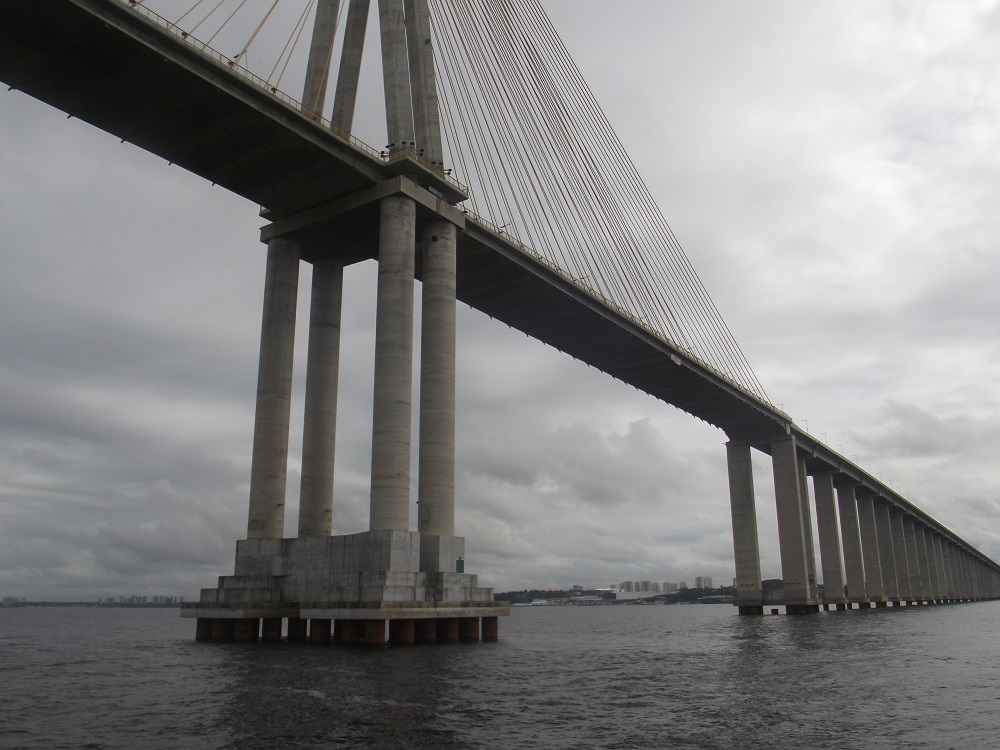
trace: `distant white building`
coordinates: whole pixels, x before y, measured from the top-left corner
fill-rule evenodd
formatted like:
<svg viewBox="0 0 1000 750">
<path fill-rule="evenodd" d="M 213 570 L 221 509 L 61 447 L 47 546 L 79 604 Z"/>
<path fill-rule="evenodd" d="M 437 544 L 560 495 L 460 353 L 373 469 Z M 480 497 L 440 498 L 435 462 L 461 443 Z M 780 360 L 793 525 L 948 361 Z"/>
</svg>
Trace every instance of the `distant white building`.
<svg viewBox="0 0 1000 750">
<path fill-rule="evenodd" d="M 661 585 L 663 592 L 673 592 L 679 589 L 678 583 L 668 581 L 664 581 Z"/>
<path fill-rule="evenodd" d="M 712 581 L 712 577 L 695 577 L 695 588 L 701 588 L 699 589 L 709 588 L 713 588 Z"/>
</svg>

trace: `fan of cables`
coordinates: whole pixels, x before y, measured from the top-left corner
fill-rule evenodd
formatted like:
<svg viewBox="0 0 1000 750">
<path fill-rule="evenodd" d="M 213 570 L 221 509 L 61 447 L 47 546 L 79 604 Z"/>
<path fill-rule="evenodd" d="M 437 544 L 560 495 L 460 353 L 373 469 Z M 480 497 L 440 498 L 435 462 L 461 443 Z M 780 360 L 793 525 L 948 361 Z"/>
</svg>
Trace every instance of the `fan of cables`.
<svg viewBox="0 0 1000 750">
<path fill-rule="evenodd" d="M 767 396 L 608 121 L 537 0 L 431 0 L 431 6 L 445 156 L 469 186 L 471 210 L 533 250 L 594 293 L 744 389 L 768 403 Z"/>
</svg>

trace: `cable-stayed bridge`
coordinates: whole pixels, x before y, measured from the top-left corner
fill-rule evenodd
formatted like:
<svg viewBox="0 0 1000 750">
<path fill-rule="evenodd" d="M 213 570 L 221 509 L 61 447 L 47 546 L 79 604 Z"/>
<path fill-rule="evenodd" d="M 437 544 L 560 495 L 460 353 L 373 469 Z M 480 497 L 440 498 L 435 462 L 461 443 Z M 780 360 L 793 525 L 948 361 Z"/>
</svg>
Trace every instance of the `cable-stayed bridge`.
<svg viewBox="0 0 1000 750">
<path fill-rule="evenodd" d="M 313 290 L 315 329 L 336 328 L 336 320 L 316 325 L 324 310 L 335 308 L 337 266 L 376 256 L 384 266 L 387 226 L 402 221 L 401 237 L 429 227 L 454 226 L 456 298 L 724 430 L 729 437 L 730 475 L 741 610 L 749 612 L 763 608 L 749 450 L 760 449 L 773 455 L 784 587 L 780 601 L 794 611 L 850 602 L 935 601 L 992 595 L 997 566 L 877 479 L 815 440 L 769 402 L 621 149 L 537 9 L 530 2 L 491 12 L 472 4 L 434 3 L 433 24 L 443 140 L 435 153 L 432 126 L 420 125 L 416 104 L 429 95 L 397 98 L 394 116 L 399 135 L 377 150 L 352 139 L 342 106 L 329 122 L 245 70 L 163 19 L 117 0 L 85 2 L 42 3 L 16 9 L 5 33 L 2 78 L 8 83 L 261 204 L 270 223 L 261 236 L 271 249 L 258 408 L 249 540 L 244 547 L 244 579 L 263 574 L 253 557 L 295 557 L 283 533 L 283 457 L 280 433 L 289 431 L 280 382 L 288 378 L 280 343 L 288 338 L 289 321 L 280 317 L 299 258 L 328 269 L 329 286 Z M 436 470 L 421 464 L 421 538 L 405 542 L 419 547 L 419 570 L 380 567 L 377 572 L 449 573 L 460 548 L 447 521 L 447 502 L 424 496 L 424 478 Z M 333 620 L 331 606 L 290 615 L 285 590 L 250 608 L 236 576 L 197 612 L 204 621 L 270 619 Z M 410 491 L 386 480 L 402 458 L 373 459 L 372 533 L 407 534 L 398 499 Z M 388 3 L 382 23 L 383 64 L 415 91 L 420 60 L 393 60 L 391 32 L 414 39 L 433 38 L 403 23 L 419 14 Z M 327 537 L 330 499 L 321 492 L 300 511 L 299 538 Z M 422 257 L 403 248 L 396 275 L 417 274 L 428 287 L 428 251 L 443 231 L 425 236 Z M 393 380 L 409 344 L 397 339 L 381 373 L 392 402 L 410 385 Z M 310 349 L 310 374 L 327 383 L 336 372 L 329 341 Z M 819 598 L 807 476 L 813 476 L 825 592 Z M 405 330 L 406 293 L 397 289 L 395 321 L 379 327 Z M 321 462 L 333 443 L 320 424 L 311 438 Z M 385 215 L 386 205 L 411 206 L 413 215 Z M 359 621 L 394 620 L 364 610 Z M 459 615 L 491 618 L 486 606 Z M 376 499 L 378 481 L 388 488 L 384 503 Z M 317 102 L 308 80 L 302 101 Z M 376 429 L 395 418 L 375 414 Z M 387 104 L 400 88 L 386 83 Z M 508 175 L 514 164 L 524 166 L 528 174 Z M 323 406 L 306 413 L 330 413 L 330 397 Z M 324 485 L 323 468 L 315 469 L 316 485 Z M 444 524 L 429 517 L 443 506 Z M 440 438 L 421 434 L 421 447 Z M 349 27 L 356 3 L 342 16 Z M 397 555 L 395 536 L 385 554 Z"/>
</svg>

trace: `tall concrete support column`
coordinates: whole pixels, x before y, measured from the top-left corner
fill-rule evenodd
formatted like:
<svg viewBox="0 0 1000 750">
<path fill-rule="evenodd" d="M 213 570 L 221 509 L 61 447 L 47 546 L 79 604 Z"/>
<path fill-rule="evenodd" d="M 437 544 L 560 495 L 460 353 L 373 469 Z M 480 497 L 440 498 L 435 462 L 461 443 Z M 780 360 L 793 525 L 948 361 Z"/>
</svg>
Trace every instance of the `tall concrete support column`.
<svg viewBox="0 0 1000 750">
<path fill-rule="evenodd" d="M 917 535 L 918 556 L 923 555 L 920 559 L 921 573 L 925 594 L 929 601 L 936 603 L 940 598 L 937 587 L 936 574 L 933 566 L 934 562 L 932 554 L 932 532 L 930 528 L 922 524 L 915 524 L 915 531 Z"/>
<path fill-rule="evenodd" d="M 432 47 L 429 9 L 427 0 L 403 0 L 406 22 L 415 135 L 417 148 L 421 150 L 425 159 L 436 165 L 441 165 L 443 161 L 437 92 Z"/>
<path fill-rule="evenodd" d="M 940 549 L 941 561 L 946 597 L 950 600 L 956 599 L 958 594 L 955 581 L 951 553 L 951 543 L 942 537 L 940 540 Z"/>
<path fill-rule="evenodd" d="M 884 591 L 887 599 L 894 601 L 898 601 L 900 597 L 897 579 L 889 506 L 883 503 L 876 503 L 874 507 L 879 549 L 879 553 Z"/>
<path fill-rule="evenodd" d="M 907 564 L 909 575 L 910 594 L 913 600 L 921 601 L 927 598 L 924 585 L 925 575 L 921 575 L 920 558 L 918 541 L 922 543 L 922 531 L 920 540 L 917 539 L 914 519 L 908 516 L 903 518 L 903 530 L 906 543 Z"/>
<path fill-rule="evenodd" d="M 853 602 L 868 602 L 868 597 L 865 582 L 865 574 L 858 514 L 857 498 L 854 484 L 846 483 L 836 487 L 843 552 L 846 576 L 847 600 Z"/>
<path fill-rule="evenodd" d="M 726 444 L 732 519 L 737 594 L 736 603 L 741 614 L 763 614 L 763 599 L 757 525 L 750 445 L 745 442 L 731 441 Z"/>
<path fill-rule="evenodd" d="M 796 445 L 793 437 L 771 443 L 774 482 L 776 499 L 780 554 L 784 591 L 783 596 L 786 603 L 793 606 L 810 606 L 816 604 L 814 592 L 810 584 L 806 539 L 807 531 L 803 518 L 799 472 L 800 463 L 796 454 Z M 807 530 L 811 537 L 811 529 Z"/>
<path fill-rule="evenodd" d="M 799 457 L 798 474 L 800 489 L 799 497 L 802 511 L 803 529 L 806 546 L 806 554 L 810 597 L 818 600 L 818 582 L 816 564 L 816 555 L 812 509 L 810 497 L 807 465 L 804 457 Z"/>
<path fill-rule="evenodd" d="M 410 456 L 412 385 L 413 285 L 415 239 L 415 205 L 412 199 L 401 196 L 391 196 L 381 200 L 376 319 L 370 514 L 370 528 L 401 531 L 409 530 Z"/>
<path fill-rule="evenodd" d="M 318 120 L 322 114 L 329 75 L 339 4 L 339 0 L 317 0 L 313 30 L 306 71 L 302 102 L 305 113 Z"/>
<path fill-rule="evenodd" d="M 330 536 L 332 529 L 334 467 L 343 279 L 343 266 L 334 259 L 322 259 L 313 263 L 304 419 L 298 536 Z"/>
<path fill-rule="evenodd" d="M 892 532 L 894 560 L 896 571 L 897 588 L 900 600 L 909 600 L 913 598 L 909 573 L 906 543 L 903 526 L 903 514 L 894 508 L 890 508 L 889 515 Z"/>
<path fill-rule="evenodd" d="M 378 4 L 380 24 L 384 91 L 386 107 L 387 129 L 390 152 L 407 146 L 414 141 L 413 121 L 403 5 L 402 0 L 379 0 Z"/>
<path fill-rule="evenodd" d="M 282 538 L 283 532 L 292 377 L 293 353 L 300 251 L 298 243 L 279 238 L 269 241 L 264 296 L 249 501 L 248 538 Z"/>
<path fill-rule="evenodd" d="M 877 527 L 875 506 L 873 496 L 866 494 L 856 495 L 858 511 L 858 517 L 864 564 L 866 594 L 871 602 L 885 602 L 887 598 L 883 581 L 880 550 Z"/>
<path fill-rule="evenodd" d="M 428 224 L 423 233 L 423 260 L 421 342 L 418 515 L 418 531 L 424 536 L 454 536 L 455 491 L 456 250 L 456 228 L 452 223 L 435 221 Z M 453 570 L 454 560 L 449 560 L 448 570 Z"/>
<path fill-rule="evenodd" d="M 824 587 L 824 603 L 846 603 L 841 546 L 840 527 L 837 513 L 832 472 L 820 472 L 812 476 L 817 514 L 817 520 Z"/>
<path fill-rule="evenodd" d="M 924 527 L 925 550 L 927 563 L 928 579 L 928 588 L 929 596 L 938 603 L 943 599 L 943 595 L 938 564 L 936 534 L 929 527 Z"/>
<path fill-rule="evenodd" d="M 349 134 L 352 129 L 357 96 L 358 83 L 369 14 L 370 0 L 350 0 L 347 16 L 340 65 L 338 73 L 331 126 L 343 133 Z"/>
</svg>

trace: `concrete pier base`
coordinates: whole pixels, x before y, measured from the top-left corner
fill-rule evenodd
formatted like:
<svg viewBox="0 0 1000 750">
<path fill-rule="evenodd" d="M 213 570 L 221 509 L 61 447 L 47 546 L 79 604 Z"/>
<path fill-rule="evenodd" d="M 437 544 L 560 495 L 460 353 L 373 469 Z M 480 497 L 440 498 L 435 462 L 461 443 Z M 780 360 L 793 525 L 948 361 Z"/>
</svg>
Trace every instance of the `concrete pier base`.
<svg viewBox="0 0 1000 750">
<path fill-rule="evenodd" d="M 363 621 L 363 644 L 367 646 L 385 646 L 386 642 L 386 620 L 373 619 Z"/>
<path fill-rule="evenodd" d="M 196 625 L 196 641 L 210 641 L 212 638 L 213 620 L 206 618 L 198 618 Z"/>
<path fill-rule="evenodd" d="M 392 645 L 413 645 L 415 642 L 415 620 L 397 620 L 389 621 L 389 643 Z"/>
<path fill-rule="evenodd" d="M 256 618 L 243 619 L 235 620 L 233 627 L 233 639 L 238 642 L 255 642 L 259 639 L 260 620 Z"/>
<path fill-rule="evenodd" d="M 307 639 L 307 633 L 308 621 L 304 619 L 296 617 L 289 617 L 287 625 L 287 638 L 288 642 L 305 642 Z"/>
<path fill-rule="evenodd" d="M 216 618 L 211 621 L 211 641 L 233 641 L 234 633 L 235 620 L 229 619 Z"/>
<path fill-rule="evenodd" d="M 764 609 L 763 605 L 738 605 L 738 615 L 748 616 L 763 615 L 764 613 Z"/>
<path fill-rule="evenodd" d="M 443 618 L 436 621 L 437 627 L 437 642 L 442 643 L 455 643 L 459 642 L 459 618 Z"/>
<path fill-rule="evenodd" d="M 480 638 L 480 620 L 475 616 L 470 618 L 459 618 L 459 640 L 462 642 L 479 642 Z"/>
<path fill-rule="evenodd" d="M 324 618 L 318 618 L 309 620 L 309 641 L 312 643 L 330 643 L 332 630 L 332 620 Z"/>
<path fill-rule="evenodd" d="M 481 627 L 482 631 L 481 636 L 483 642 L 498 642 L 498 617 L 483 617 L 481 620 Z"/>
<path fill-rule="evenodd" d="M 351 620 L 337 619 L 335 627 L 335 643 L 342 645 L 356 645 L 361 643 L 363 635 L 362 621 L 358 620 Z"/>
<path fill-rule="evenodd" d="M 414 621 L 415 638 L 415 642 L 419 644 L 433 644 L 437 642 L 437 625 L 435 620 L 427 619 Z"/>
<path fill-rule="evenodd" d="M 813 614 L 819 612 L 819 604 L 786 604 L 786 615 L 796 615 Z"/>
<path fill-rule="evenodd" d="M 262 625 L 262 631 L 261 640 L 265 642 L 280 642 L 282 633 L 282 618 L 263 618 Z"/>
</svg>

